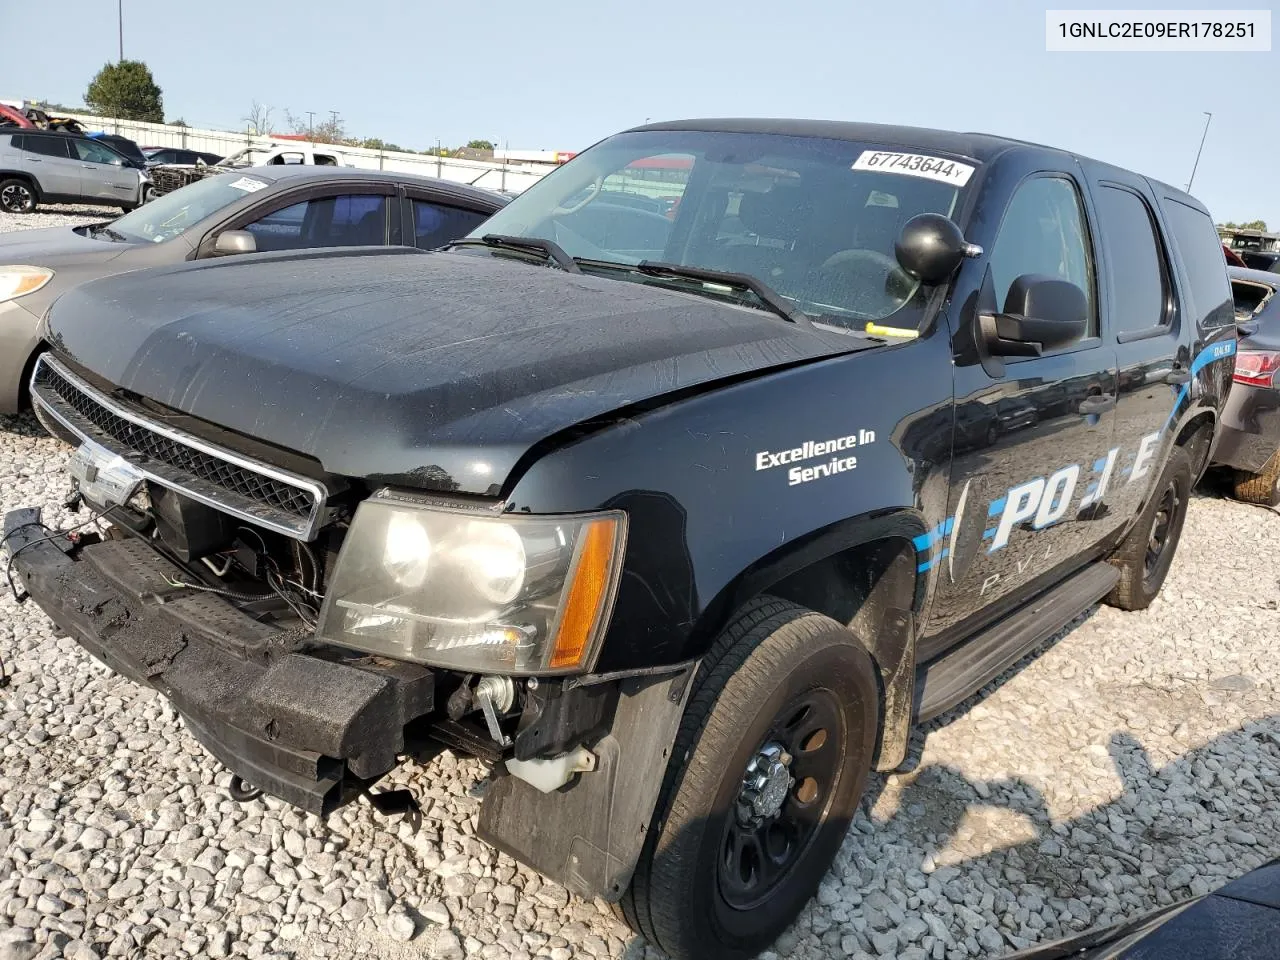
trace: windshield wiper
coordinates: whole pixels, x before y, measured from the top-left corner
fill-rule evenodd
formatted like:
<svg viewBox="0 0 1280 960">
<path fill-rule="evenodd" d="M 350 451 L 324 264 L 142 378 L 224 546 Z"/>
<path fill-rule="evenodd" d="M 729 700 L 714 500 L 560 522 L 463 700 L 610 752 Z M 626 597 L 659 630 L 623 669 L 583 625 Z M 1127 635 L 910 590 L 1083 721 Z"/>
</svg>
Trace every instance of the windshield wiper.
<svg viewBox="0 0 1280 960">
<path fill-rule="evenodd" d="M 486 234 L 478 238 L 463 238 L 453 241 L 445 246 L 482 245 L 495 248 L 504 248 L 541 253 L 547 260 L 566 272 L 581 273 L 577 263 L 566 251 L 553 241 L 536 237 L 527 237 L 493 234 Z"/>
<path fill-rule="evenodd" d="M 739 288 L 750 292 L 770 310 L 780 317 L 803 327 L 811 327 L 811 322 L 803 312 L 789 304 L 782 296 L 762 281 L 752 275 L 677 264 L 645 260 L 636 265 L 634 269 L 646 275 L 687 279 Z"/>
</svg>

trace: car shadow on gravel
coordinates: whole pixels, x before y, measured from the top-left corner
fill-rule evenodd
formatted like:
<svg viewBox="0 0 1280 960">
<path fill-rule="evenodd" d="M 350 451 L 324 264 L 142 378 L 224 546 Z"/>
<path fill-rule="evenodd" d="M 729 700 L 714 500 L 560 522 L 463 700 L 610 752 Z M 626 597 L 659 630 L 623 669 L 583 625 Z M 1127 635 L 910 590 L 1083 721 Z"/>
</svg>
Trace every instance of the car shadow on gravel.
<svg viewBox="0 0 1280 960">
<path fill-rule="evenodd" d="M 978 781 L 945 764 L 927 764 L 905 775 L 875 776 L 817 897 L 762 958 L 771 960 L 850 956 L 944 957 L 1001 957 L 1009 952 L 1137 918 L 1157 908 L 1206 893 L 1280 855 L 1280 714 L 1219 736 L 1158 767 L 1140 741 L 1126 731 L 1115 731 L 1093 762 L 1114 771 L 1120 793 L 1076 818 L 1055 821 L 1045 795 L 1018 775 Z M 663 955 L 636 936 L 623 953 L 624 960 L 655 960 Z M 892 793 L 894 810 L 886 819 L 876 819 L 872 812 L 884 792 Z"/>
</svg>

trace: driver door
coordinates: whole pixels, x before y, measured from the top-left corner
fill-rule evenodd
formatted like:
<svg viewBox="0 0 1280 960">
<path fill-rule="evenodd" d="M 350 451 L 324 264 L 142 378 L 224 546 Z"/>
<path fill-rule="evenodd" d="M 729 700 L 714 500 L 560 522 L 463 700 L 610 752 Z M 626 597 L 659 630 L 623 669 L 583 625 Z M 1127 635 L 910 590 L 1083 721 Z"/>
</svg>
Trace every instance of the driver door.
<svg viewBox="0 0 1280 960">
<path fill-rule="evenodd" d="M 1090 551 L 1115 524 L 1106 504 L 1121 478 L 1114 453 L 1117 352 L 1100 335 L 1094 248 L 1081 187 L 1070 174 L 1037 172 L 1020 180 L 1008 202 L 990 254 L 982 298 L 990 297 L 991 304 L 959 319 L 963 325 L 977 323 L 977 312 L 1002 310 L 1014 278 L 1034 273 L 1068 281 L 1084 289 L 1089 306 L 1089 328 L 1083 339 L 1038 356 L 1006 357 L 996 376 L 962 349 L 955 354 L 955 402 L 986 427 L 955 442 L 948 521 L 926 567 L 941 567 L 920 653 L 931 658 L 1065 575 L 1065 567 L 1090 559 Z M 979 404 L 990 415 L 978 418 Z"/>
<path fill-rule="evenodd" d="M 89 139 L 77 139 L 69 141 L 81 164 L 81 197 L 86 200 L 106 201 L 115 204 L 131 203 L 137 199 L 140 181 L 136 168 L 126 165 L 123 157 L 106 146 Z"/>
</svg>

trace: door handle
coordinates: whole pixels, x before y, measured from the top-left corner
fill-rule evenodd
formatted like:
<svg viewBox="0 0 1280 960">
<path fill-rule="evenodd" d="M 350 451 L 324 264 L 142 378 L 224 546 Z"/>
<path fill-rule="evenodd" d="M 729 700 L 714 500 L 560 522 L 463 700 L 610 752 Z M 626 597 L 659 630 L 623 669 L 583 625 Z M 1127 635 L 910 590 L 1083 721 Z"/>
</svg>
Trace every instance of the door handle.
<svg viewBox="0 0 1280 960">
<path fill-rule="evenodd" d="M 1083 400 L 1080 404 L 1078 410 L 1081 415 L 1099 415 L 1115 408 L 1117 402 L 1115 395 L 1094 395 Z"/>
<path fill-rule="evenodd" d="M 1175 366 L 1172 370 L 1165 375 L 1164 382 L 1171 385 L 1183 385 L 1187 383 L 1191 380 L 1191 373 L 1187 369 Z"/>
<path fill-rule="evenodd" d="M 29 163 L 39 163 L 43 161 L 39 158 L 29 157 L 25 157 L 24 160 Z"/>
<path fill-rule="evenodd" d="M 96 169 L 95 165 L 88 163 L 83 163 L 82 166 L 85 169 Z"/>
</svg>

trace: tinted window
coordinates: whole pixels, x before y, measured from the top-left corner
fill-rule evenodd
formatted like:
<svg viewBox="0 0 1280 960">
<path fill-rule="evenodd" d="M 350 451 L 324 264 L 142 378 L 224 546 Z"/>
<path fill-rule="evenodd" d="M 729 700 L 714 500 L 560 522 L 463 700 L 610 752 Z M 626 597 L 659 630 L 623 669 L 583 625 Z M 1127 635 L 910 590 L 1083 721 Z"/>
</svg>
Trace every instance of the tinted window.
<svg viewBox="0 0 1280 960">
<path fill-rule="evenodd" d="M 413 205 L 415 245 L 420 248 L 430 249 L 466 235 L 487 218 L 485 214 L 415 199 Z"/>
<path fill-rule="evenodd" d="M 1042 274 L 1071 282 L 1085 292 L 1089 305 L 1089 336 L 1097 336 L 1096 302 L 1092 272 L 1092 261 L 1079 194 L 1072 182 L 1058 177 L 1038 177 L 1022 184 L 1010 202 L 990 257 L 990 267 L 998 307 L 1004 309 L 1010 286 L 1017 277 L 1027 274 Z"/>
<path fill-rule="evenodd" d="M 253 193 L 255 188 L 262 189 L 270 186 L 267 182 L 239 173 L 227 173 L 203 179 L 166 194 L 114 221 L 111 225 L 113 230 L 132 240 L 148 242 L 160 242 L 179 235 L 211 215 Z"/>
<path fill-rule="evenodd" d="M 1167 295 L 1164 265 L 1150 212 L 1145 202 L 1136 195 L 1126 190 L 1103 186 L 1098 192 L 1098 207 L 1101 234 L 1106 240 L 1112 279 L 1112 322 L 1115 332 L 1143 330 L 1165 323 Z"/>
<path fill-rule="evenodd" d="M 123 160 L 118 154 L 106 146 L 90 140 L 73 140 L 74 148 L 80 160 L 86 162 L 109 164 Z"/>
<path fill-rule="evenodd" d="M 1221 326 L 1235 322 L 1231 291 L 1220 240 L 1211 219 L 1199 210 L 1167 197 L 1164 208 L 1174 242 L 1187 275 L 1195 314 L 1202 326 Z"/>
<path fill-rule="evenodd" d="M 386 211 L 386 197 L 372 195 L 348 195 L 319 201 L 320 205 L 329 205 L 332 210 L 327 227 L 320 235 L 324 239 L 314 245 L 377 245 L 385 242 Z"/>
<path fill-rule="evenodd" d="M 370 195 L 345 195 L 306 201 L 278 210 L 243 228 L 254 234 L 258 250 L 278 250 L 308 247 L 377 245 L 385 243 L 386 197 Z"/>
<path fill-rule="evenodd" d="M 68 143 L 67 139 L 60 137 L 55 137 L 26 134 L 23 138 L 23 148 L 28 152 L 52 157 L 69 158 Z"/>
</svg>

